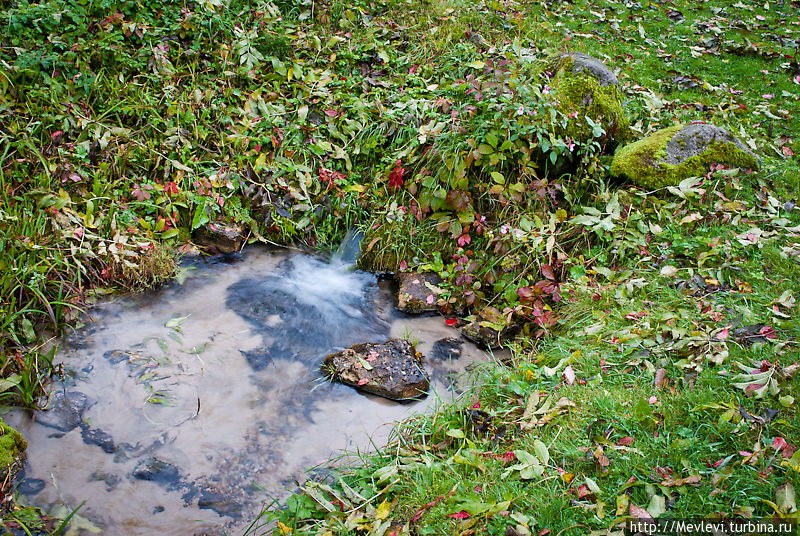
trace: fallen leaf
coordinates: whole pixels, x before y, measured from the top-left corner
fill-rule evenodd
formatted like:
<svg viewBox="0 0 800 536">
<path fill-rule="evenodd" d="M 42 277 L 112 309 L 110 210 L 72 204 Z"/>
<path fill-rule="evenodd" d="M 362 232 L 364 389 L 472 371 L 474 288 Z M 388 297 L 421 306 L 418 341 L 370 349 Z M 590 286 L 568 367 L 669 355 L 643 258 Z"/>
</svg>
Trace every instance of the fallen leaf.
<svg viewBox="0 0 800 536">
<path fill-rule="evenodd" d="M 782 513 L 793 513 L 797 511 L 795 491 L 791 483 L 787 482 L 777 487 L 776 492 L 776 503 Z"/>
<path fill-rule="evenodd" d="M 667 277 L 676 277 L 678 272 L 678 268 L 674 266 L 670 265 L 666 265 L 661 269 L 660 274 Z"/>
<path fill-rule="evenodd" d="M 446 517 L 457 519 L 465 519 L 471 517 L 471 515 L 467 512 L 464 509 L 459 512 L 446 515 Z"/>
<path fill-rule="evenodd" d="M 634 442 L 634 438 L 630 436 L 626 436 L 621 438 L 617 441 L 617 445 L 622 446 L 632 446 Z"/>
<path fill-rule="evenodd" d="M 575 373 L 571 366 L 572 365 L 568 365 L 563 372 L 562 376 L 569 385 L 573 385 L 575 381 L 576 377 Z"/>
</svg>

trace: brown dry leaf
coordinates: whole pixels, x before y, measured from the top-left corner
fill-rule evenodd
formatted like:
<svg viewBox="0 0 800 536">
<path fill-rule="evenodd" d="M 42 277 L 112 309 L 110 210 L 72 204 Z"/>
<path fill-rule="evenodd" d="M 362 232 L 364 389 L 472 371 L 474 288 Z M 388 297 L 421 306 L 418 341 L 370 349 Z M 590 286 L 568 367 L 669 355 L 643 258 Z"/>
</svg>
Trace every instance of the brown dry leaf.
<svg viewBox="0 0 800 536">
<path fill-rule="evenodd" d="M 686 484 L 695 485 L 699 485 L 701 480 L 701 476 L 697 475 L 693 475 L 685 478 L 677 479 L 669 478 L 661 482 L 661 485 L 667 487 L 677 487 L 682 486 Z"/>
</svg>

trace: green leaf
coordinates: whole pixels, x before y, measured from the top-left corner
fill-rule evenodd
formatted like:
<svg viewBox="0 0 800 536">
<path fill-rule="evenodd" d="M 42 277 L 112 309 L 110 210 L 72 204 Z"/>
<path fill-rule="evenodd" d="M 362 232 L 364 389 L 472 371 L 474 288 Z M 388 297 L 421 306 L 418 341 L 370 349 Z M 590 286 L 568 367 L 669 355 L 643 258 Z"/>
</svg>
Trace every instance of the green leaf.
<svg viewBox="0 0 800 536">
<path fill-rule="evenodd" d="M 777 487 L 776 492 L 776 503 L 781 513 L 787 514 L 792 513 L 797 511 L 796 498 L 794 488 L 790 482 L 787 482 Z"/>
<path fill-rule="evenodd" d="M 3 392 L 15 387 L 19 386 L 21 380 L 21 376 L 15 373 L 4 379 L 0 379 L 0 392 Z"/>
<path fill-rule="evenodd" d="M 192 225 L 192 230 L 196 229 L 209 222 L 210 221 L 205 209 L 206 207 L 206 203 L 204 199 L 196 208 L 193 216 Z"/>
<path fill-rule="evenodd" d="M 533 447 L 536 454 L 541 463 L 546 465 L 549 461 L 549 452 L 547 446 L 541 441 L 537 439 L 534 443 Z"/>
</svg>

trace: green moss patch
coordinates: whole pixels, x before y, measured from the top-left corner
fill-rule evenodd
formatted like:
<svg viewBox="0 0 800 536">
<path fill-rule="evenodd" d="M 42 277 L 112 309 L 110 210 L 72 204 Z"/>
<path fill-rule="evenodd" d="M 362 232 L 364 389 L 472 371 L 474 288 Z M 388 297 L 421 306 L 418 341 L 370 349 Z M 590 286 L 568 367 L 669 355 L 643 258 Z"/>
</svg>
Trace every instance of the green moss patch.
<svg viewBox="0 0 800 536">
<path fill-rule="evenodd" d="M 615 156 L 611 168 L 611 176 L 628 179 L 637 185 L 651 190 L 676 185 L 686 178 L 703 175 L 711 164 L 721 164 L 733 167 L 758 169 L 760 164 L 758 158 L 744 147 L 740 141 L 722 129 L 708 125 L 678 125 L 660 130 L 648 137 L 626 146 L 619 150 Z"/>
<path fill-rule="evenodd" d="M 0 418 L 0 472 L 6 472 L 14 463 L 23 454 L 27 447 L 27 443 L 19 432 L 7 425 Z"/>
<path fill-rule="evenodd" d="M 548 61 L 547 68 L 552 74 L 553 95 L 559 101 L 560 109 L 569 119 L 563 133 L 580 142 L 591 140 L 594 136 L 592 126 L 586 121 L 586 117 L 601 125 L 605 133 L 604 137 L 609 141 L 619 143 L 630 138 L 629 124 L 623 110 L 620 94 L 616 84 L 616 77 L 597 60 L 580 55 L 577 59 L 571 55 L 562 55 Z M 581 67 L 585 62 L 587 67 Z"/>
</svg>

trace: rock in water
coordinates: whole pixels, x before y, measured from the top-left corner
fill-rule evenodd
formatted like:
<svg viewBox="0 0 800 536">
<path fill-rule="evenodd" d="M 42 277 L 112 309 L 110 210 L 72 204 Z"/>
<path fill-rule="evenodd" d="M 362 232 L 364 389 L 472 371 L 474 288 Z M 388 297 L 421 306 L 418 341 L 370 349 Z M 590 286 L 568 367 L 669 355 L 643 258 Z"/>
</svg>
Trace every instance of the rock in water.
<svg viewBox="0 0 800 536">
<path fill-rule="evenodd" d="M 72 430 L 81 424 L 82 420 L 82 414 L 88 404 L 88 400 L 85 394 L 75 391 L 55 391 L 51 395 L 45 411 L 36 412 L 36 421 L 40 424 L 65 432 Z"/>
<path fill-rule="evenodd" d="M 403 312 L 411 314 L 415 314 L 437 310 L 437 294 L 434 290 L 442 281 L 436 273 L 430 273 L 402 273 L 397 276 L 399 282 L 398 301 L 398 309 Z"/>
<path fill-rule="evenodd" d="M 611 176 L 629 179 L 638 186 L 649 189 L 655 189 L 677 185 L 686 178 L 705 175 L 711 164 L 720 164 L 732 167 L 759 169 L 760 160 L 737 138 L 722 128 L 706 124 L 689 124 L 670 127 L 658 131 L 648 137 L 628 145 L 617 151 L 611 166 Z"/>
<path fill-rule="evenodd" d="M 429 376 L 422 367 L 421 356 L 410 342 L 402 339 L 392 339 L 383 343 L 368 343 L 356 344 L 345 350 L 327 355 L 323 362 L 322 371 L 332 379 L 366 392 L 394 400 L 404 400 L 418 398 L 426 395 L 430 386 Z"/>
<path fill-rule="evenodd" d="M 489 349 L 494 349 L 502 347 L 502 345 L 513 338 L 519 331 L 519 326 L 515 325 L 510 326 L 500 331 L 498 331 L 492 328 L 481 324 L 480 320 L 477 320 L 465 325 L 461 329 L 462 336 L 480 346 Z"/>
<path fill-rule="evenodd" d="M 135 479 L 140 480 L 151 481 L 163 486 L 167 486 L 171 489 L 176 489 L 181 476 L 179 468 L 174 465 L 155 457 L 150 457 L 139 462 L 134 469 L 132 475 Z"/>
<path fill-rule="evenodd" d="M 225 254 L 235 253 L 242 248 L 245 238 L 244 232 L 241 226 L 222 222 L 212 222 L 198 229 L 194 232 L 192 237 L 195 243 L 214 252 Z"/>
</svg>

